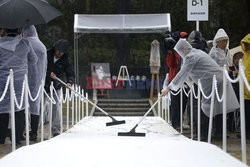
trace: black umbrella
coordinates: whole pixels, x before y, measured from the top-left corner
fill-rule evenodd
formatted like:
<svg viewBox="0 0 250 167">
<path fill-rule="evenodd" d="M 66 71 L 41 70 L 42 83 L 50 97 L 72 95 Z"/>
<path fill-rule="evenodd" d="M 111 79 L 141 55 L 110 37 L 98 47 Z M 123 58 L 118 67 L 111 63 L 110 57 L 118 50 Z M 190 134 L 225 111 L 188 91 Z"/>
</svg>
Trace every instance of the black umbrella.
<svg viewBox="0 0 250 167">
<path fill-rule="evenodd" d="M 61 15 L 62 15 L 62 13 L 49 4 L 47 1 L 43 0 L 3 0 L 1 1 L 0 2 L 0 27 L 2 28 L 6 28 L 13 29 L 23 27 L 29 25 L 35 25 L 48 23 L 51 20 Z"/>
</svg>

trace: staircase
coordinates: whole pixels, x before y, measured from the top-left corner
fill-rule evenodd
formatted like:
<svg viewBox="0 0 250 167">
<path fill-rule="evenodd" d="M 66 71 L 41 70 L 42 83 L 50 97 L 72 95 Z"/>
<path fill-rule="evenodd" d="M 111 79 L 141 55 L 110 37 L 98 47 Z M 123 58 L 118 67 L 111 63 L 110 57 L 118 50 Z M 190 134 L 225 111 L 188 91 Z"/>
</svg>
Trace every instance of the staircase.
<svg viewBox="0 0 250 167">
<path fill-rule="evenodd" d="M 150 107 L 150 104 L 148 99 L 98 99 L 98 101 L 97 105 L 105 111 L 109 113 L 110 115 L 115 116 L 142 116 L 147 112 Z M 93 116 L 105 116 L 104 114 L 97 109 L 95 109 Z M 153 111 L 152 111 L 147 115 L 150 116 L 154 116 Z"/>
</svg>

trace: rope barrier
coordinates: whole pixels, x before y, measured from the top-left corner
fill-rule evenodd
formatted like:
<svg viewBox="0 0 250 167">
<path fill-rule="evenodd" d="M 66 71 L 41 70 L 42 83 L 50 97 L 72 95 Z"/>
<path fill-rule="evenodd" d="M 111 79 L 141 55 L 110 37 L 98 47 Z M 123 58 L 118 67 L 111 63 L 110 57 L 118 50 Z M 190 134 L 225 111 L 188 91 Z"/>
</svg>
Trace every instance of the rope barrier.
<svg viewBox="0 0 250 167">
<path fill-rule="evenodd" d="M 10 81 L 10 75 L 8 75 L 7 79 L 3 93 L 1 97 L 0 98 L 0 102 L 3 100 L 7 92 Z"/>
</svg>

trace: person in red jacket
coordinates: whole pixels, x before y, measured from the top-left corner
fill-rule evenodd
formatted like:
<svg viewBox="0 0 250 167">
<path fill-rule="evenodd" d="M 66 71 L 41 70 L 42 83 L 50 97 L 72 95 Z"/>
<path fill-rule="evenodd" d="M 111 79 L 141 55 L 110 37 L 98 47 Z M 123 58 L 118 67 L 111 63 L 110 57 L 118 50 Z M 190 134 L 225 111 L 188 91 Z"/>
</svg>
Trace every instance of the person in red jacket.
<svg viewBox="0 0 250 167">
<path fill-rule="evenodd" d="M 175 50 L 173 49 L 179 38 L 185 38 L 189 35 L 185 32 L 182 32 L 176 31 L 167 36 L 164 40 L 164 44 L 166 52 L 166 59 L 165 57 L 166 65 L 169 70 L 168 79 L 168 83 L 170 83 L 179 71 L 181 66 L 181 62 L 182 62 L 181 58 Z M 171 99 L 170 114 L 172 125 L 175 128 L 179 128 L 180 126 L 180 94 L 179 94 L 175 96 L 172 93 L 171 95 Z M 183 111 L 185 111 L 185 110 L 187 98 L 184 94 L 183 99 Z"/>
</svg>

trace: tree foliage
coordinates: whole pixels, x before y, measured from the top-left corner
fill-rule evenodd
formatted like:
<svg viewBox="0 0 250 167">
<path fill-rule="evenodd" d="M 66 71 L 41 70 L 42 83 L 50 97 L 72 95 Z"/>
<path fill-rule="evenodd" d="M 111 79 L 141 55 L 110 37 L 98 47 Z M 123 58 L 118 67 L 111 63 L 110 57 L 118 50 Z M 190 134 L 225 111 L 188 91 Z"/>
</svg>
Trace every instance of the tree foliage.
<svg viewBox="0 0 250 167">
<path fill-rule="evenodd" d="M 170 13 L 171 17 L 172 31 L 185 31 L 189 33 L 195 29 L 195 22 L 187 22 L 187 0 L 93 0 L 48 0 L 51 4 L 62 12 L 64 15 L 52 21 L 47 25 L 38 26 L 38 31 L 41 39 L 49 49 L 55 41 L 61 38 L 65 38 L 69 40 L 72 46 L 70 51 L 71 57 L 73 54 L 73 42 L 74 36 L 73 32 L 74 14 L 105 14 L 128 13 Z M 128 66 L 148 66 L 150 50 L 150 45 L 153 40 L 158 39 L 161 43 L 161 35 L 157 34 L 129 34 L 131 35 L 121 37 L 116 34 L 86 34 L 81 37 L 79 43 L 79 51 L 80 65 L 87 65 L 91 62 L 108 62 L 116 64 L 122 61 L 129 63 Z M 249 0 L 242 0 L 238 1 L 232 0 L 209 0 L 209 21 L 205 22 L 200 22 L 200 30 L 206 39 L 212 39 L 219 28 L 224 28 L 230 38 L 230 46 L 233 47 L 237 46 L 242 38 L 248 33 L 250 24 L 249 20 L 250 16 L 249 12 L 250 2 Z M 129 42 L 126 43 L 126 55 L 120 53 L 122 45 L 118 45 L 119 41 L 125 39 Z M 164 59 L 164 55 L 162 55 L 162 61 Z"/>
</svg>

